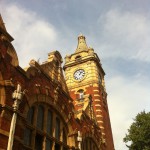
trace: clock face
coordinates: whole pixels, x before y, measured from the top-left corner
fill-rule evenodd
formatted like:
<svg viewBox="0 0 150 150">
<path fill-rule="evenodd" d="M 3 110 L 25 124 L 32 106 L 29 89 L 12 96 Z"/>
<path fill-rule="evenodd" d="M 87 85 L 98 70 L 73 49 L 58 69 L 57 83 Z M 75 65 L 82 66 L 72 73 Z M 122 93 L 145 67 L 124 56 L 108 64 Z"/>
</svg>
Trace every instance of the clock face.
<svg viewBox="0 0 150 150">
<path fill-rule="evenodd" d="M 77 80 L 82 80 L 85 75 L 85 71 L 82 69 L 77 70 L 74 74 L 74 78 Z"/>
</svg>

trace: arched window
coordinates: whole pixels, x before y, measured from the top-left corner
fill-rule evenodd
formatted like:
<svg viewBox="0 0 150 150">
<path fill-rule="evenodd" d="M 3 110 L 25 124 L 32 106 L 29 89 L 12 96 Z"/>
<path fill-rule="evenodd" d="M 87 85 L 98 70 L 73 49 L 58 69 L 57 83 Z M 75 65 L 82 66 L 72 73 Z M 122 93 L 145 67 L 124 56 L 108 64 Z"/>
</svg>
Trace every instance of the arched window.
<svg viewBox="0 0 150 150">
<path fill-rule="evenodd" d="M 85 143 L 86 147 L 85 145 L 85 150 L 88 150 L 88 139 L 86 139 Z"/>
<path fill-rule="evenodd" d="M 55 138 L 58 140 L 60 140 L 60 122 L 59 118 L 56 117 L 56 121 L 55 132 Z"/>
<path fill-rule="evenodd" d="M 52 141 L 51 140 L 47 138 L 46 141 L 46 150 L 52 150 Z"/>
<path fill-rule="evenodd" d="M 84 97 L 84 91 L 85 90 L 82 89 L 78 90 L 79 98 L 79 99 L 83 99 Z"/>
<path fill-rule="evenodd" d="M 31 107 L 28 112 L 27 116 L 27 120 L 29 124 L 33 124 L 33 119 L 34 111 L 34 107 Z"/>
<path fill-rule="evenodd" d="M 60 140 L 60 120 L 57 116 L 56 118 L 55 131 L 55 138 L 58 140 Z M 55 150 L 60 150 L 60 148 L 61 148 L 59 143 L 56 142 L 55 145 Z"/>
<path fill-rule="evenodd" d="M 43 148 L 43 136 L 37 133 L 35 137 L 35 150 L 42 150 Z"/>
<path fill-rule="evenodd" d="M 31 142 L 31 140 L 32 130 L 30 128 L 26 128 L 24 131 L 24 144 L 28 146 L 30 146 Z M 27 115 L 27 124 L 31 125 L 32 124 L 33 124 L 34 108 L 35 107 L 31 107 L 28 112 Z"/>
<path fill-rule="evenodd" d="M 41 150 L 43 149 L 48 150 L 52 150 L 53 145 L 54 147 L 54 149 L 57 150 L 63 149 L 64 150 L 68 150 L 67 139 L 67 130 L 65 125 L 64 124 L 64 120 L 62 120 L 58 113 L 51 106 L 42 103 L 42 104 L 35 105 L 29 109 L 26 120 L 26 127 L 24 130 L 24 149 L 32 149 Z M 53 134 L 53 129 L 55 130 L 55 134 Z M 60 138 L 61 134 L 62 132 L 62 138 Z M 62 125 L 65 128 L 61 128 Z M 33 120 L 36 119 L 36 121 Z"/>
<path fill-rule="evenodd" d="M 43 123 L 44 119 L 43 121 L 44 117 L 44 110 L 42 106 L 40 104 L 38 108 L 37 122 L 37 127 L 42 130 L 43 128 Z"/>
<path fill-rule="evenodd" d="M 102 78 L 100 74 L 98 76 L 99 83 L 102 83 Z"/>
<path fill-rule="evenodd" d="M 47 123 L 47 133 L 52 136 L 52 115 L 53 115 L 51 111 L 49 110 L 48 110 Z"/>
<path fill-rule="evenodd" d="M 86 137 L 88 138 L 85 138 L 82 142 L 83 146 L 82 144 L 82 149 L 85 150 L 98 150 L 97 144 L 96 144 L 92 138 Z"/>
<path fill-rule="evenodd" d="M 81 142 L 81 146 L 82 150 L 84 150 L 84 144 L 85 143 Z"/>
<path fill-rule="evenodd" d="M 93 141 L 89 140 L 89 146 L 91 150 L 92 150 L 92 142 Z"/>
<path fill-rule="evenodd" d="M 63 129 L 63 143 L 66 144 L 67 144 L 67 137 L 64 127 Z"/>
<path fill-rule="evenodd" d="M 31 138 L 32 130 L 28 128 L 27 127 L 24 131 L 24 144 L 28 146 L 30 146 L 31 142 Z"/>
</svg>

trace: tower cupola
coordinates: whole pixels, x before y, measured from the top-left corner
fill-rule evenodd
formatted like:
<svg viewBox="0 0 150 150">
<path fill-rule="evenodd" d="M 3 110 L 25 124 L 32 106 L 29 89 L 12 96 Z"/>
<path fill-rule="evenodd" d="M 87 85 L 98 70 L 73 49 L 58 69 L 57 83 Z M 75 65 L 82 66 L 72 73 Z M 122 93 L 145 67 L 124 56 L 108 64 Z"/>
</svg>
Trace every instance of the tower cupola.
<svg viewBox="0 0 150 150">
<path fill-rule="evenodd" d="M 86 50 L 88 50 L 88 47 L 86 43 L 86 40 L 85 35 L 84 37 L 81 33 L 78 37 L 78 43 L 76 51 L 76 53 Z"/>
</svg>

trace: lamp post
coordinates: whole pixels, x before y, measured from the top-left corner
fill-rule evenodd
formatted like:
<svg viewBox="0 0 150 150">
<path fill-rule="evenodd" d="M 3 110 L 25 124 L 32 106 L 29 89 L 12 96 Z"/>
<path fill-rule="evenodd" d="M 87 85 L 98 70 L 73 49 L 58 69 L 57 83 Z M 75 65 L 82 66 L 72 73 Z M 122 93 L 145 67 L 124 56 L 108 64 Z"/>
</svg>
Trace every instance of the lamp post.
<svg viewBox="0 0 150 150">
<path fill-rule="evenodd" d="M 9 136 L 7 148 L 7 150 L 12 150 L 14 138 L 15 129 L 17 117 L 17 113 L 19 106 L 19 105 L 21 102 L 23 94 L 23 92 L 21 92 L 21 87 L 19 83 L 17 86 L 17 90 L 14 91 L 12 95 L 13 100 L 14 98 L 13 111 L 14 111 L 13 116 L 11 122 Z"/>
<path fill-rule="evenodd" d="M 81 150 L 81 146 L 82 138 L 80 131 L 78 131 L 78 138 L 77 136 L 78 146 L 79 150 Z"/>
</svg>

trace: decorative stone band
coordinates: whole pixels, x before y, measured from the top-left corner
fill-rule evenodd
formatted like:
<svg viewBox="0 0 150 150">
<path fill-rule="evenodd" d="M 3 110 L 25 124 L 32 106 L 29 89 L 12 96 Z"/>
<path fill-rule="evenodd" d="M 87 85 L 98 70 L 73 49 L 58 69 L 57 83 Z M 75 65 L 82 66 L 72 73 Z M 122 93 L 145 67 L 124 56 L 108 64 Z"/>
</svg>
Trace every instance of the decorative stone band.
<svg viewBox="0 0 150 150">
<path fill-rule="evenodd" d="M 99 127 L 102 129 L 104 129 L 104 127 L 102 126 Z"/>
<path fill-rule="evenodd" d="M 94 94 L 94 97 L 100 97 L 100 95 L 98 94 Z"/>
<path fill-rule="evenodd" d="M 101 110 L 99 109 L 95 111 L 98 112 L 98 111 L 101 112 Z"/>
<path fill-rule="evenodd" d="M 102 106 L 99 104 L 94 105 L 100 107 Z"/>
<path fill-rule="evenodd" d="M 94 90 L 92 91 L 99 92 L 99 90 L 98 90 Z"/>
<path fill-rule="evenodd" d="M 105 123 L 102 121 L 97 121 L 100 123 Z"/>
<path fill-rule="evenodd" d="M 96 115 L 97 118 L 100 117 L 102 118 L 104 116 L 100 115 Z"/>
<path fill-rule="evenodd" d="M 102 101 L 100 99 L 95 99 L 94 101 L 98 102 Z"/>
</svg>

